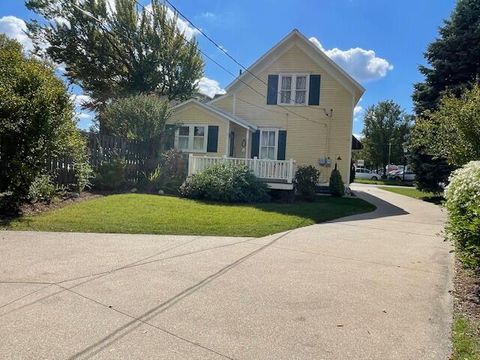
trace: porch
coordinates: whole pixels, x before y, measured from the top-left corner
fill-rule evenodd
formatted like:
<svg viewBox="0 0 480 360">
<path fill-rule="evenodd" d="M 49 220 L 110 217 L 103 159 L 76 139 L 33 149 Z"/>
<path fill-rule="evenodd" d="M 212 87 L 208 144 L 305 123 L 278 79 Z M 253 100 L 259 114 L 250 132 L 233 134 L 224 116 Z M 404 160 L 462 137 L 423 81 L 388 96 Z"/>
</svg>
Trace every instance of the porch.
<svg viewBox="0 0 480 360">
<path fill-rule="evenodd" d="M 272 189 L 291 190 L 293 189 L 293 180 L 295 175 L 296 165 L 295 161 L 293 159 L 285 160 L 273 160 L 253 158 L 238 158 L 223 156 L 224 157 L 206 156 L 197 156 L 193 154 L 189 154 L 188 169 L 188 174 L 189 176 L 200 172 L 218 163 L 229 163 L 237 165 L 243 165 L 249 168 L 257 178 L 267 183 L 267 186 Z"/>
</svg>

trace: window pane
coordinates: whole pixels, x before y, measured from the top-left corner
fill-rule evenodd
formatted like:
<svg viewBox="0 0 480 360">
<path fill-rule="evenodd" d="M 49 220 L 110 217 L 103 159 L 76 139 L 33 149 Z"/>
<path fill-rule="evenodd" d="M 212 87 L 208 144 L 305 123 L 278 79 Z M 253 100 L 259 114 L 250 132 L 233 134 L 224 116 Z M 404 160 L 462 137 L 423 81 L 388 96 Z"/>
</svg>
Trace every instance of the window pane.
<svg viewBox="0 0 480 360">
<path fill-rule="evenodd" d="M 261 147 L 260 152 L 260 158 L 263 159 L 267 158 L 268 154 L 268 148 L 266 147 Z"/>
<path fill-rule="evenodd" d="M 273 131 L 269 131 L 268 134 L 269 134 L 268 145 L 271 146 L 275 146 L 275 132 Z"/>
<path fill-rule="evenodd" d="M 306 76 L 300 76 L 296 77 L 296 89 L 299 90 L 306 90 Z"/>
<path fill-rule="evenodd" d="M 305 104 L 306 100 L 306 91 L 296 91 L 296 95 L 295 102 L 297 104 Z"/>
<path fill-rule="evenodd" d="M 284 90 L 290 90 L 292 85 L 292 77 L 290 76 L 282 76 L 281 89 Z"/>
<path fill-rule="evenodd" d="M 187 126 L 183 126 L 179 128 L 179 135 L 184 136 L 188 136 L 189 134 L 189 127 Z"/>
<path fill-rule="evenodd" d="M 204 137 L 194 137 L 193 145 L 193 149 L 196 150 L 203 150 L 204 146 Z"/>
<path fill-rule="evenodd" d="M 194 129 L 194 136 L 204 136 L 204 133 L 205 127 L 201 126 L 195 126 Z"/>
<path fill-rule="evenodd" d="M 264 146 L 268 145 L 268 132 L 264 131 L 262 131 L 261 134 L 262 135 L 261 138 L 261 145 Z"/>
<path fill-rule="evenodd" d="M 281 98 L 280 102 L 285 104 L 289 104 L 291 101 L 291 91 L 283 91 L 282 89 L 281 94 Z"/>
<path fill-rule="evenodd" d="M 273 147 L 269 147 L 268 150 L 268 159 L 272 159 L 273 160 L 275 159 L 274 154 L 275 156 L 275 148 Z"/>
<path fill-rule="evenodd" d="M 183 150 L 187 150 L 188 148 L 188 137 L 179 137 L 179 149 Z"/>
</svg>

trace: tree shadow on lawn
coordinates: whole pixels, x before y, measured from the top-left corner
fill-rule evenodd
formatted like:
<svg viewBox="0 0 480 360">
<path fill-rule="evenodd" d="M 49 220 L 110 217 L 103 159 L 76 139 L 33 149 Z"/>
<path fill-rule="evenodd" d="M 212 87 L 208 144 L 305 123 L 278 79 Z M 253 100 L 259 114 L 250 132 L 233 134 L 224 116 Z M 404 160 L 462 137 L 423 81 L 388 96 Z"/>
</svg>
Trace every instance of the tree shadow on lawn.
<svg viewBox="0 0 480 360">
<path fill-rule="evenodd" d="M 375 196 L 365 192 L 355 192 L 355 195 L 359 194 L 358 198 L 362 199 L 377 208 L 373 211 L 349 216 L 348 221 L 366 220 L 405 215 L 410 214 L 406 210 L 394 205 Z M 343 221 L 348 219 L 337 219 L 331 222 Z"/>
<path fill-rule="evenodd" d="M 297 227 L 308 225 L 308 219 L 314 223 L 320 223 L 336 219 L 374 211 L 377 208 L 373 204 L 358 198 L 339 198 L 327 196 L 318 196 L 315 201 L 310 202 L 304 201 L 297 201 L 290 203 L 275 202 L 251 204 L 244 204 L 240 206 L 252 207 L 263 212 L 299 217 L 304 219 Z"/>
</svg>

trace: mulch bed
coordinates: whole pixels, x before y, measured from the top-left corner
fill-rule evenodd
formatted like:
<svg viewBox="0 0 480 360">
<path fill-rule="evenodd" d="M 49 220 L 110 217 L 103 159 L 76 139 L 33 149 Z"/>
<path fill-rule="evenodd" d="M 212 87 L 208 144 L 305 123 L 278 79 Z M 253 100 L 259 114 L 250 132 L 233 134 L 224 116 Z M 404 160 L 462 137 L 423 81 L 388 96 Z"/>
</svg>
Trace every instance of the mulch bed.
<svg viewBox="0 0 480 360">
<path fill-rule="evenodd" d="M 10 213 L 8 214 L 0 214 L 0 219 L 2 223 L 8 223 L 8 221 L 22 216 L 35 215 L 43 212 L 52 210 L 64 207 L 73 203 L 79 202 L 96 198 L 104 196 L 104 194 L 93 193 L 89 192 L 82 192 L 80 195 L 76 193 L 67 193 L 61 197 L 55 199 L 49 203 L 44 202 L 28 203 L 23 204 L 19 209 L 18 214 L 14 215 Z"/>
<path fill-rule="evenodd" d="M 35 215 L 43 212 L 52 210 L 60 208 L 69 205 L 73 203 L 92 199 L 104 196 L 103 195 L 94 193 L 86 192 L 82 192 L 80 195 L 75 193 L 68 193 L 62 197 L 55 199 L 49 203 L 42 202 L 32 203 L 28 203 L 21 206 L 21 212 L 22 216 Z"/>
<path fill-rule="evenodd" d="M 469 319 L 475 327 L 478 336 L 480 333 L 480 273 L 464 268 L 460 261 L 456 260 L 455 262 L 454 295 L 454 309 L 456 314 L 462 315 Z"/>
</svg>

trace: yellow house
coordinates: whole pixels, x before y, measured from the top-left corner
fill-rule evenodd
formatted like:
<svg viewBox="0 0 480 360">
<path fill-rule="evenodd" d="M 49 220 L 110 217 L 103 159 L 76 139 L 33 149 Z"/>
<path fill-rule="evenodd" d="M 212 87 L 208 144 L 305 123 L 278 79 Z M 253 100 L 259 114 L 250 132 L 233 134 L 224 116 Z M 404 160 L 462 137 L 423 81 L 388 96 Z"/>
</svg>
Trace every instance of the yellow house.
<svg viewBox="0 0 480 360">
<path fill-rule="evenodd" d="M 174 114 L 168 123 L 176 127 L 174 144 L 176 148 L 189 153 L 189 175 L 200 171 L 214 163 L 228 161 L 249 166 L 258 177 L 265 179 L 272 188 L 291 189 L 296 165 L 313 165 L 321 171 L 321 183 L 327 183 L 332 169 L 337 166 L 345 182 L 349 179 L 352 139 L 353 111 L 365 89 L 351 77 L 302 34 L 296 28 L 226 87 L 226 94 L 205 102 L 192 99 L 176 106 Z"/>
</svg>

